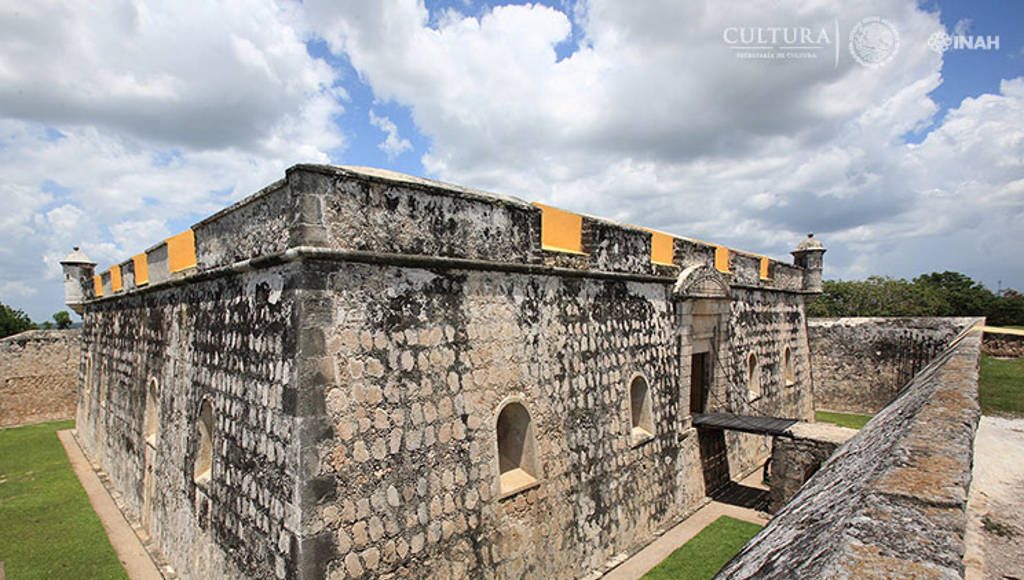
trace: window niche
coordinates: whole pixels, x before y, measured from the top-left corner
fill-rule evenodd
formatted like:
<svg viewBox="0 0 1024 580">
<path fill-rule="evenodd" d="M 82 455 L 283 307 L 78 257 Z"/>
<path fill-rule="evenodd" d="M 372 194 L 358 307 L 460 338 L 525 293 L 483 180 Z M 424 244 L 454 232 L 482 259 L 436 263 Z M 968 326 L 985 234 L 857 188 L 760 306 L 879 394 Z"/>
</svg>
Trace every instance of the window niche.
<svg viewBox="0 0 1024 580">
<path fill-rule="evenodd" d="M 635 376 L 630 384 L 631 441 L 635 444 L 651 439 L 654 433 L 653 407 L 651 393 L 647 381 L 641 376 Z"/>
<path fill-rule="evenodd" d="M 762 394 L 757 356 L 753 352 L 748 356 L 747 363 L 747 378 L 748 400 L 753 401 L 760 398 Z"/>
<path fill-rule="evenodd" d="M 784 348 L 783 357 L 783 368 L 785 384 L 788 387 L 796 384 L 796 375 L 792 357 L 792 352 L 789 346 Z"/>
<path fill-rule="evenodd" d="M 143 436 L 146 443 L 155 448 L 159 431 L 159 401 L 158 384 L 156 378 L 151 378 L 147 385 L 146 391 L 145 408 L 145 412 L 143 422 Z"/>
<path fill-rule="evenodd" d="M 204 400 L 201 406 L 196 427 L 197 447 L 193 471 L 194 482 L 199 486 L 206 487 L 210 480 L 211 475 L 213 446 L 212 442 L 213 422 L 213 410 L 209 400 Z"/>
<path fill-rule="evenodd" d="M 533 425 L 528 411 L 521 403 L 514 401 L 505 405 L 499 413 L 496 425 L 500 495 L 504 497 L 534 486 L 538 483 L 539 474 L 536 441 Z"/>
</svg>

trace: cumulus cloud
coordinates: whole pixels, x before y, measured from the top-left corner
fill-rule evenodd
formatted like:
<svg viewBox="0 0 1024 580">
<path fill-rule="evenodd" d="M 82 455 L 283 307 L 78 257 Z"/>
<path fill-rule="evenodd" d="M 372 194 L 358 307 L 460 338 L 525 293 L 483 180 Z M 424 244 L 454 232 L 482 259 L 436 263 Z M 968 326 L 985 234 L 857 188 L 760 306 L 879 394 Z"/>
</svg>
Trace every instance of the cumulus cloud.
<svg viewBox="0 0 1024 580">
<path fill-rule="evenodd" d="M 345 146 L 337 121 L 346 95 L 333 68 L 310 55 L 305 44 L 310 37 L 295 3 L 223 1 L 182 8 L 175 2 L 47 3 L 10 4 L 0 7 L 0 194 L 9 207 L 0 218 L 9 240 L 0 251 L 0 300 L 9 299 L 22 284 L 42 289 L 25 307 L 39 319 L 61 305 L 58 261 L 78 244 L 103 267 L 128 258 L 183 226 L 280 177 L 287 166 L 299 162 L 330 162 L 330 153 Z"/>
<path fill-rule="evenodd" d="M 305 4 L 310 21 L 337 54 L 345 53 L 379 98 L 410 106 L 415 123 L 432 141 L 422 161 L 427 170 L 442 179 L 551 202 L 577 210 L 784 255 L 805 231 L 816 230 L 834 244 L 830 276 L 921 271 L 926 264 L 975 272 L 1003 268 L 1024 284 L 1024 271 L 985 253 L 966 255 L 955 245 L 979 229 L 997 232 L 1020 206 L 1021 114 L 1010 115 L 1021 102 L 1016 80 L 1005 84 L 1001 94 L 966 100 L 920 146 L 904 143 L 903 134 L 933 126 L 938 107 L 927 95 L 941 84 L 942 56 L 927 49 L 927 37 L 942 28 L 937 15 L 905 0 L 874 0 L 857 3 L 812 3 L 780 0 L 769 5 L 734 2 L 622 2 L 599 0 L 576 4 L 572 14 L 540 5 L 500 6 L 474 17 L 451 11 L 433 16 L 415 0 L 394 0 L 367 7 L 359 3 L 312 0 Z M 781 62 L 739 60 L 723 41 L 723 30 L 737 26 L 784 26 L 826 30 L 840 50 L 838 63 L 829 51 L 812 60 Z M 899 30 L 899 52 L 885 67 L 860 66 L 847 52 L 848 32 L 865 17 L 882 16 Z M 561 59 L 556 48 L 570 40 L 576 23 L 578 48 Z M 903 250 L 913 262 L 894 272 L 891 253 Z M 999 203 L 999 216 L 979 209 Z M 1021 251 L 1019 242 L 1006 240 L 1005 245 Z"/>
<path fill-rule="evenodd" d="M 373 110 L 369 110 L 369 117 L 370 123 L 385 133 L 386 137 L 378 146 L 379 149 L 386 153 L 389 159 L 393 159 L 402 153 L 412 148 L 411 142 L 407 139 L 400 137 L 397 126 L 386 116 L 379 116 L 375 114 Z"/>
</svg>

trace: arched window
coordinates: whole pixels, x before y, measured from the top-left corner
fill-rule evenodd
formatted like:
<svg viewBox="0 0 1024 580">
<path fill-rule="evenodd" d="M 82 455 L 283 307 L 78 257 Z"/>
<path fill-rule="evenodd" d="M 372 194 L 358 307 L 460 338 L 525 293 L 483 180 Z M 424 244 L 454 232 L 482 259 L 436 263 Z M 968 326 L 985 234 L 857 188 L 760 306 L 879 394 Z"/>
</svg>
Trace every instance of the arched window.
<svg viewBox="0 0 1024 580">
<path fill-rule="evenodd" d="M 653 436 L 654 427 L 651 392 L 646 381 L 642 376 L 637 376 L 631 381 L 630 388 L 631 430 L 632 441 L 637 442 L 648 439 Z"/>
<path fill-rule="evenodd" d="M 209 481 L 211 474 L 213 445 L 212 444 L 213 420 L 213 411 L 209 400 L 204 400 L 200 408 L 196 430 L 198 441 L 193 473 L 195 482 L 203 486 Z"/>
<path fill-rule="evenodd" d="M 538 474 L 536 445 L 532 422 L 529 413 L 523 405 L 517 402 L 509 402 L 500 412 L 496 423 L 497 437 L 499 478 L 499 485 L 501 494 L 508 494 L 529 487 L 537 481 Z"/>
<path fill-rule="evenodd" d="M 754 400 L 762 396 L 757 357 L 755 353 L 751 353 L 748 358 L 747 363 L 747 372 L 748 394 L 749 400 Z"/>
<path fill-rule="evenodd" d="M 795 368 L 793 364 L 791 348 L 787 346 L 784 350 L 783 357 L 783 363 L 785 382 L 786 386 L 793 386 L 796 382 Z"/>
<path fill-rule="evenodd" d="M 156 378 L 151 378 L 146 388 L 145 413 L 143 423 L 143 436 L 146 443 L 155 447 L 159 429 L 159 397 Z"/>
</svg>

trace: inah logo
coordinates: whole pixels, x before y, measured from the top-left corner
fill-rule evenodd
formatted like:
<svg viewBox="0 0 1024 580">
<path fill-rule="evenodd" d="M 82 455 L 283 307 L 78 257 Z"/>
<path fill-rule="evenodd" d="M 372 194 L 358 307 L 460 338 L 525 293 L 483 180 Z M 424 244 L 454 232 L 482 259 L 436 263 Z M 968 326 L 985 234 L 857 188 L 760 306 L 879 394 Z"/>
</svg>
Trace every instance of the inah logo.
<svg viewBox="0 0 1024 580">
<path fill-rule="evenodd" d="M 941 30 L 932 34 L 927 41 L 928 47 L 933 51 L 940 54 L 948 50 L 1000 50 L 1000 38 L 998 35 L 990 36 L 974 36 L 959 34 L 952 36 L 943 30 Z"/>
<path fill-rule="evenodd" d="M 849 49 L 853 58 L 862 65 L 870 67 L 879 67 L 889 62 L 899 50 L 899 35 L 895 26 L 887 20 L 877 17 L 870 17 L 862 20 L 854 27 L 850 34 Z"/>
</svg>

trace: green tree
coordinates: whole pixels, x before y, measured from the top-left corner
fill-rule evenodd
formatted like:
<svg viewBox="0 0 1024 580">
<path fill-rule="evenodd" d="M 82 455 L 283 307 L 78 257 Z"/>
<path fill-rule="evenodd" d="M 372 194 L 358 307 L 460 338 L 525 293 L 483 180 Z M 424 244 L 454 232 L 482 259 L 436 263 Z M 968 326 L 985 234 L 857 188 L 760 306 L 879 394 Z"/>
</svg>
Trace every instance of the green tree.
<svg viewBox="0 0 1024 580">
<path fill-rule="evenodd" d="M 72 324 L 72 320 L 69 313 L 63 310 L 55 313 L 52 317 L 55 324 L 58 329 L 65 329 L 70 328 Z"/>
<path fill-rule="evenodd" d="M 32 329 L 35 327 L 30 318 L 23 311 L 12 308 L 0 302 L 0 338 L 8 336 Z"/>
<path fill-rule="evenodd" d="M 994 294 L 983 286 L 966 275 L 956 272 L 947 271 L 940 273 L 933 273 L 920 276 L 914 279 L 914 284 L 925 290 L 930 290 L 937 294 L 944 303 L 938 315 L 943 316 L 981 316 L 988 313 L 995 298 Z"/>
</svg>

